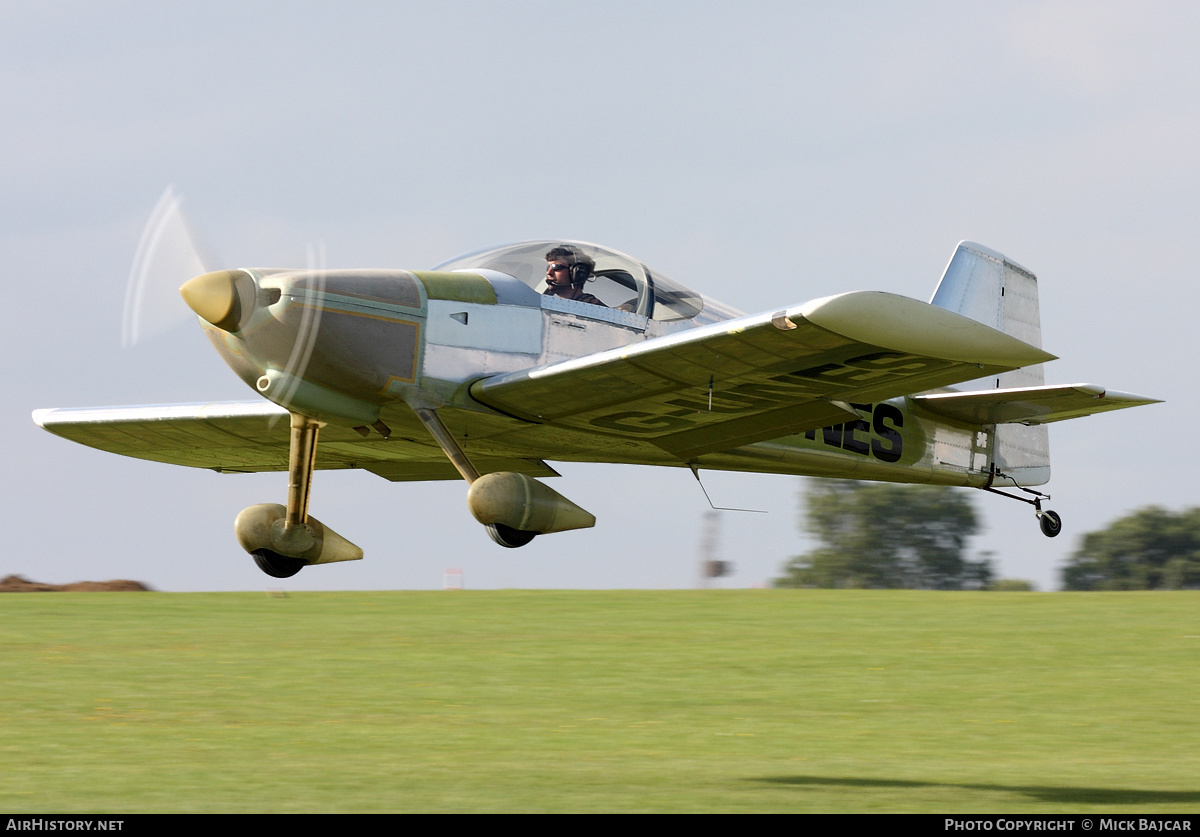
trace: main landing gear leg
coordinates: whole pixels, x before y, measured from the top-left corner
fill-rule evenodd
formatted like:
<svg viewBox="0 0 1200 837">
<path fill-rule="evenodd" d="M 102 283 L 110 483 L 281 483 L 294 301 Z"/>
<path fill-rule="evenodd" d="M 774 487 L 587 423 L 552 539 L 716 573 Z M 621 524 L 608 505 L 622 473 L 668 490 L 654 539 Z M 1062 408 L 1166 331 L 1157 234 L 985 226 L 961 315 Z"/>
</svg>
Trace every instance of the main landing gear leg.
<svg viewBox="0 0 1200 837">
<path fill-rule="evenodd" d="M 238 516 L 234 524 L 236 538 L 264 573 L 277 578 L 286 578 L 294 575 L 307 565 L 362 559 L 362 550 L 308 514 L 309 497 L 316 456 L 318 432 L 324 423 L 293 412 L 290 421 L 289 476 L 287 504 L 260 504 L 246 508 Z"/>
<path fill-rule="evenodd" d="M 1005 476 L 995 468 L 993 462 L 987 483 L 981 488 L 983 490 L 1033 505 L 1042 533 L 1047 537 L 1054 538 L 1062 531 L 1062 524 L 1061 517 L 1055 512 L 1051 510 L 1042 511 L 1041 500 L 1049 500 L 1051 496 L 1017 485 L 1016 488 L 1028 494 L 1033 495 L 1034 499 L 1029 499 L 994 488 L 993 483 L 997 476 Z"/>
<path fill-rule="evenodd" d="M 298 554 L 309 550 L 314 544 L 314 534 L 308 523 L 308 506 L 319 431 L 323 423 L 297 413 L 290 413 L 289 479 L 286 514 L 283 519 L 274 522 L 273 527 L 278 530 L 271 542 L 286 546 L 288 552 Z M 266 548 L 258 548 L 251 553 L 258 567 L 266 574 L 279 578 L 290 577 L 299 572 L 309 562 Z"/>
<path fill-rule="evenodd" d="M 418 418 L 468 484 L 474 484 L 481 476 L 439 417 L 434 409 L 424 406 L 415 406 L 410 404 Z M 518 529 L 499 523 L 487 523 L 485 528 L 490 538 L 496 543 L 507 548 L 516 548 L 529 544 L 538 533 L 533 531 Z"/>
</svg>

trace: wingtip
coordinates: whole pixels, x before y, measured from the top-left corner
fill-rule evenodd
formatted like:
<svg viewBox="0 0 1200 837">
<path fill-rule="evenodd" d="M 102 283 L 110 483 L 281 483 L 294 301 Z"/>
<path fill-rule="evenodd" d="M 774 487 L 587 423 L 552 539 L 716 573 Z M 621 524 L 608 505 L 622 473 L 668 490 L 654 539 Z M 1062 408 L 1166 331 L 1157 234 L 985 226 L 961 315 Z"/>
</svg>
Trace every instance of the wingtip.
<svg viewBox="0 0 1200 837">
<path fill-rule="evenodd" d="M 822 328 L 855 340 L 895 350 L 906 351 L 963 362 L 984 363 L 1017 368 L 1053 361 L 1056 356 L 1010 335 L 949 310 L 895 294 L 879 291 L 857 291 L 814 300 L 786 313 L 790 317 L 799 316 Z"/>
<path fill-rule="evenodd" d="M 1103 393 L 1100 397 L 1105 400 L 1127 402 L 1131 405 L 1147 405 L 1157 403 L 1165 403 L 1164 399 L 1153 398 L 1132 393 L 1109 389 L 1105 389 Z"/>
</svg>

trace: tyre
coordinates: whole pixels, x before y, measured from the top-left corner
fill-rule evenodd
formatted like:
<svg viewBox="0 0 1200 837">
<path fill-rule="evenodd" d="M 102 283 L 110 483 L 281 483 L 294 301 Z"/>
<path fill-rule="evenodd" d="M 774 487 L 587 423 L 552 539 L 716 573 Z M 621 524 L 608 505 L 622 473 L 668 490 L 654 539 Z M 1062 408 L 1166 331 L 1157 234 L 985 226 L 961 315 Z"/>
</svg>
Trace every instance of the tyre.
<svg viewBox="0 0 1200 837">
<path fill-rule="evenodd" d="M 267 575 L 277 578 L 287 578 L 295 575 L 308 563 L 301 559 L 292 558 L 264 548 L 255 550 L 251 553 L 257 566 Z"/>
<path fill-rule="evenodd" d="M 1061 518 L 1056 512 L 1048 510 L 1040 515 L 1039 519 L 1039 523 L 1042 533 L 1046 536 L 1051 538 L 1055 537 L 1061 532 L 1062 526 Z"/>
<path fill-rule="evenodd" d="M 525 530 L 520 530 L 498 523 L 485 525 L 490 537 L 498 544 L 507 548 L 517 548 L 528 544 L 538 533 Z"/>
</svg>

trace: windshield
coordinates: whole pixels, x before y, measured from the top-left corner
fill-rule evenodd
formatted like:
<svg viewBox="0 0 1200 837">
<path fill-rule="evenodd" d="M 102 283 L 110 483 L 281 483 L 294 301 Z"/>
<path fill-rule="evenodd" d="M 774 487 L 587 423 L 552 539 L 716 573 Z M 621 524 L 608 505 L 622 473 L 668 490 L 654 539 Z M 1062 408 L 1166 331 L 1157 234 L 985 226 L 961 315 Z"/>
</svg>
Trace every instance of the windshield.
<svg viewBox="0 0 1200 837">
<path fill-rule="evenodd" d="M 511 275 L 540 293 L 546 290 L 546 254 L 551 250 L 564 245 L 578 249 L 595 263 L 591 277 L 584 283 L 583 291 L 596 297 L 607 307 L 634 313 L 659 321 L 685 320 L 696 316 L 703 308 L 703 298 L 625 254 L 589 243 L 557 240 L 545 240 L 489 248 L 455 258 L 436 267 L 440 271 L 479 269 L 491 269 Z"/>
</svg>

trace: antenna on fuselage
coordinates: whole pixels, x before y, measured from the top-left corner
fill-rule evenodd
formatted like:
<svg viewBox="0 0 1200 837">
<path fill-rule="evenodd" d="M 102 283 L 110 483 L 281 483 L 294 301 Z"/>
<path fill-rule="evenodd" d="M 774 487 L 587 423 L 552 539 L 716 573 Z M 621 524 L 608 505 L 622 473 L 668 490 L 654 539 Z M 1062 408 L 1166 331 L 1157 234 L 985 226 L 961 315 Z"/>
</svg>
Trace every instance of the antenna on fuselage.
<svg viewBox="0 0 1200 837">
<path fill-rule="evenodd" d="M 700 486 L 705 497 L 711 508 L 715 511 L 731 511 L 757 513 L 768 513 L 767 510 L 726 507 L 717 507 L 712 501 L 700 477 L 698 464 L 689 463 L 689 468 L 692 472 Z"/>
</svg>

